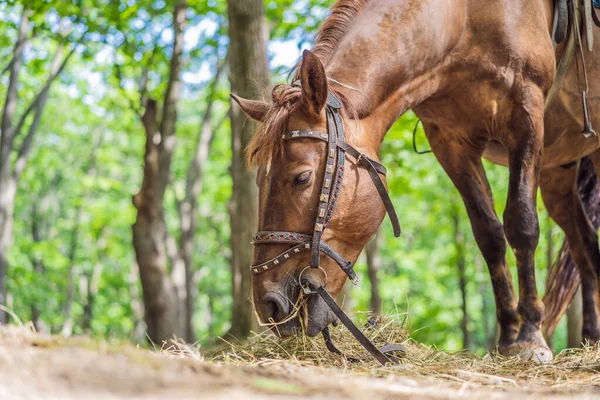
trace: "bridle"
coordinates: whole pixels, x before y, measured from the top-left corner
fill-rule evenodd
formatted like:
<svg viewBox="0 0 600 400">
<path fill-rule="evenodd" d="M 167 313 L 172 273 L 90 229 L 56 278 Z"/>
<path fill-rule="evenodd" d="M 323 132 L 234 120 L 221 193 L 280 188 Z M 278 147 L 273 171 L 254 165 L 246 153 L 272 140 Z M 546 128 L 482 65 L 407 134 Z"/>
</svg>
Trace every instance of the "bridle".
<svg viewBox="0 0 600 400">
<path fill-rule="evenodd" d="M 296 255 L 310 250 L 312 253 L 310 266 L 317 269 L 320 265 L 320 256 L 321 252 L 333 259 L 348 276 L 354 284 L 358 283 L 358 279 L 353 269 L 352 262 L 348 261 L 331 247 L 321 240 L 323 234 L 334 213 L 340 195 L 344 174 L 346 154 L 354 158 L 358 164 L 366 168 L 381 198 L 392 223 L 395 237 L 399 237 L 401 233 L 397 215 L 385 186 L 379 174 L 386 176 L 387 171 L 383 165 L 365 155 L 345 141 L 343 124 L 339 112 L 342 104 L 333 94 L 329 93 L 326 111 L 328 128 L 328 132 L 323 132 L 308 130 L 296 130 L 285 133 L 282 139 L 287 141 L 302 138 L 321 140 L 327 142 L 327 158 L 324 176 L 319 198 L 318 211 L 312 236 L 298 232 L 280 231 L 258 231 L 253 238 L 253 244 L 292 244 L 296 246 L 263 263 L 251 266 L 251 271 L 254 276 L 282 265 L 292 257 Z"/>
<path fill-rule="evenodd" d="M 286 141 L 304 138 L 326 141 L 327 145 L 327 154 L 326 165 L 319 199 L 317 215 L 312 236 L 298 232 L 280 231 L 260 231 L 255 234 L 252 244 L 289 244 L 294 246 L 275 257 L 263 263 L 251 266 L 252 275 L 256 275 L 279 267 L 295 255 L 309 251 L 312 253 L 310 267 L 319 269 L 321 252 L 336 262 L 354 284 L 358 284 L 358 278 L 353 269 L 353 264 L 324 242 L 321 238 L 334 213 L 341 191 L 344 173 L 346 154 L 353 158 L 356 164 L 366 168 L 386 209 L 392 224 L 395 237 L 400 237 L 401 230 L 394 207 L 380 175 L 386 175 L 386 170 L 384 166 L 362 153 L 345 141 L 343 122 L 340 115 L 341 103 L 330 91 L 328 97 L 326 111 L 328 133 L 310 130 L 295 130 L 283 134 L 282 139 Z M 386 356 L 369 341 L 342 311 L 324 287 L 321 287 L 314 292 L 304 288 L 306 294 L 319 294 L 336 315 L 370 353 L 383 364 L 394 359 Z M 327 327 L 323 332 L 328 347 L 332 352 L 341 353 L 334 346 Z M 399 351 L 399 347 L 390 348 L 386 346 L 388 351 Z"/>
</svg>

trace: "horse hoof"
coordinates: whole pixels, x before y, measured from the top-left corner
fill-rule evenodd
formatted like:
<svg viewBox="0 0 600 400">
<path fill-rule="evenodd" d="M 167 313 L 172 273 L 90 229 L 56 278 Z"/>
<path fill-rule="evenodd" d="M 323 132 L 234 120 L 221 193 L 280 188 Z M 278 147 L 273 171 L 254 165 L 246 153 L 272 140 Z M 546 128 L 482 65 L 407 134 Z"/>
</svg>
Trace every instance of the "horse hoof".
<svg viewBox="0 0 600 400">
<path fill-rule="evenodd" d="M 524 360 L 531 361 L 542 364 L 551 362 L 553 359 L 553 353 L 549 348 L 545 347 L 538 347 L 533 349 L 527 349 L 523 350 L 517 354 L 520 358 Z"/>
<path fill-rule="evenodd" d="M 552 350 L 545 346 L 535 343 L 519 343 L 517 342 L 507 346 L 499 348 L 501 355 L 509 357 L 516 356 L 525 361 L 532 361 L 538 363 L 550 363 L 553 359 L 553 355 Z"/>
</svg>

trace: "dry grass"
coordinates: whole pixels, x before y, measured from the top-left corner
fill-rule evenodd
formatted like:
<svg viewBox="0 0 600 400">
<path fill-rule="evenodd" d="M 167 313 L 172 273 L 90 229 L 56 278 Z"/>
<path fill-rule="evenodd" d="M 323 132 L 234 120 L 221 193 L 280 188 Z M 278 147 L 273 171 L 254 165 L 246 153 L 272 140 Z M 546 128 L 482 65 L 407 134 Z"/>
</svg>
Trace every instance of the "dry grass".
<svg viewBox="0 0 600 400">
<path fill-rule="evenodd" d="M 517 357 L 508 358 L 495 354 L 488 354 L 482 358 L 468 352 L 462 352 L 451 354 L 414 342 L 402 328 L 402 324 L 397 318 L 385 317 L 380 319 L 375 328 L 364 328 L 365 333 L 376 345 L 380 346 L 391 343 L 403 343 L 406 347 L 406 352 L 398 365 L 381 366 L 372 358 L 362 362 L 348 362 L 344 357 L 333 354 L 328 351 L 321 336 L 312 339 L 302 335 L 282 340 L 267 332 L 253 337 L 246 345 L 238 346 L 230 344 L 230 348 L 216 356 L 212 361 L 241 365 L 271 365 L 284 362 L 305 366 L 315 366 L 372 376 L 385 377 L 396 375 L 415 377 L 434 377 L 457 382 L 476 382 L 484 385 L 499 386 L 539 387 L 544 389 L 577 388 L 589 387 L 600 388 L 600 353 L 598 346 L 566 350 L 557 355 L 551 363 L 543 364 L 522 360 Z M 366 352 L 343 326 L 332 329 L 332 335 L 335 343 L 344 354 L 356 357 L 364 356 Z"/>
<path fill-rule="evenodd" d="M 487 356 L 481 359 L 467 352 L 450 354 L 415 343 L 407 335 L 397 319 L 383 318 L 375 327 L 364 330 L 376 344 L 404 343 L 407 350 L 399 365 L 382 367 L 373 360 L 353 363 L 328 352 L 321 338 L 296 337 L 281 341 L 266 332 L 256 336 L 243 346 L 228 344 L 227 350 L 207 357 L 199 347 L 176 342 L 149 351 L 122 343 L 109 343 L 84 337 L 64 338 L 36 333 L 25 325 L 0 327 L 0 399 L 140 399 L 177 399 L 201 397 L 215 399 L 265 399 L 298 397 L 320 399 L 451 399 L 455 398 L 512 400 L 517 399 L 597 399 L 600 392 L 600 355 L 597 348 L 567 351 L 558 355 L 552 364 L 541 365 L 516 359 Z M 360 357 L 366 353 L 342 326 L 331 331 L 338 347 L 346 354 Z"/>
</svg>

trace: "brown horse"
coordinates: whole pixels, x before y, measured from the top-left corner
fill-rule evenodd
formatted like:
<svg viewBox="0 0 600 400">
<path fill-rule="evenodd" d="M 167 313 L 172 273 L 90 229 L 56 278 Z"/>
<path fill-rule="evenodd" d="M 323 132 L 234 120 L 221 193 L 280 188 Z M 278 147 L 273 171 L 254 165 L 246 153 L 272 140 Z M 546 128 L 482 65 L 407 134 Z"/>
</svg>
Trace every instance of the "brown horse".
<svg viewBox="0 0 600 400">
<path fill-rule="evenodd" d="M 553 19 L 553 0 L 452 0 L 339 0 L 321 27 L 312 52 L 305 52 L 296 73 L 299 85 L 279 85 L 273 92 L 273 104 L 235 98 L 247 115 L 263 123 L 248 149 L 250 160 L 258 165 L 257 183 L 259 187 L 259 231 L 290 231 L 310 234 L 313 230 L 326 163 L 325 142 L 306 139 L 283 141 L 282 134 L 294 130 L 327 131 L 326 104 L 329 91 L 341 99 L 346 141 L 375 161 L 382 141 L 392 124 L 410 108 L 421 118 L 434 154 L 460 192 L 471 221 L 473 233 L 490 271 L 500 329 L 499 352 L 509 355 L 516 354 L 541 361 L 551 360 L 552 354 L 541 333 L 545 310 L 536 290 L 534 255 L 539 237 L 536 197 L 539 186 L 550 215 L 563 228 L 581 275 L 584 301 L 583 336 L 593 342 L 600 340 L 599 314 L 600 304 L 598 238 L 583 210 L 576 188 L 579 159 L 589 155 L 600 169 L 599 140 L 582 136 L 582 104 L 574 61 L 550 110 L 545 114 L 545 100 L 555 78 L 556 66 L 564 45 L 554 49 L 550 33 Z M 385 212 L 367 170 L 348 157 L 341 195 L 335 213 L 321 239 L 346 258 L 355 261 L 382 221 Z M 254 306 L 262 320 L 286 321 L 299 294 L 298 276 L 311 262 L 309 253 L 303 253 L 274 269 L 253 277 Z M 482 163 L 482 157 L 510 168 L 509 191 L 502 225 L 494 209 L 493 199 Z M 305 328 L 309 335 L 317 335 L 335 319 L 318 295 L 308 300 Z M 322 258 L 321 265 L 327 274 L 327 290 L 336 296 L 347 278 L 332 260 Z M 291 247 L 285 244 L 257 244 L 255 250 L 255 264 L 263 263 Z M 595 126 L 600 127 L 600 80 L 592 78 L 588 94 Z M 520 293 L 515 294 L 505 255 L 507 242 L 516 255 Z M 600 74 L 600 52 L 585 54 L 590 77 Z M 313 287 L 325 284 L 323 273 L 310 269 L 302 279 Z M 300 323 L 296 317 L 276 327 L 281 336 L 294 334 Z M 600 43 L 600 29 L 595 32 L 596 43 Z"/>
</svg>

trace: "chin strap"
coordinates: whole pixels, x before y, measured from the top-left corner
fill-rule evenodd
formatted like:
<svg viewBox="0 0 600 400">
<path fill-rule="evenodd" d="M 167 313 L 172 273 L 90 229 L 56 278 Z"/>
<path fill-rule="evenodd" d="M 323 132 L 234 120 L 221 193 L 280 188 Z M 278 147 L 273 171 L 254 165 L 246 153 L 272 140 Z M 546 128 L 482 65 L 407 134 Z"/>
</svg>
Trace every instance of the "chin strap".
<svg viewBox="0 0 600 400">
<path fill-rule="evenodd" d="M 391 355 L 386 353 L 400 352 L 404 353 L 406 350 L 404 346 L 400 344 L 392 344 L 377 348 L 351 320 L 337 304 L 325 288 L 321 286 L 316 292 L 324 301 L 336 316 L 352 334 L 359 343 L 378 361 L 383 365 L 389 363 L 398 364 L 397 359 Z M 341 351 L 336 347 L 332 340 L 328 326 L 322 332 L 327 347 L 330 352 L 341 355 Z M 364 360 L 369 357 L 356 358 L 354 357 L 347 357 L 347 359 L 354 362 Z"/>
</svg>

